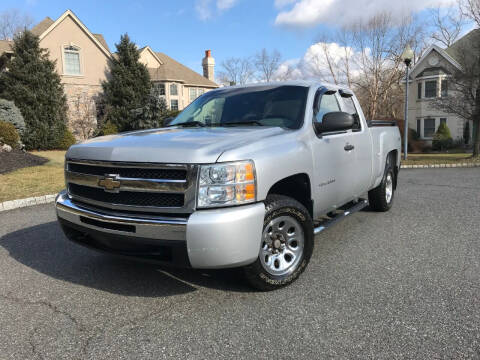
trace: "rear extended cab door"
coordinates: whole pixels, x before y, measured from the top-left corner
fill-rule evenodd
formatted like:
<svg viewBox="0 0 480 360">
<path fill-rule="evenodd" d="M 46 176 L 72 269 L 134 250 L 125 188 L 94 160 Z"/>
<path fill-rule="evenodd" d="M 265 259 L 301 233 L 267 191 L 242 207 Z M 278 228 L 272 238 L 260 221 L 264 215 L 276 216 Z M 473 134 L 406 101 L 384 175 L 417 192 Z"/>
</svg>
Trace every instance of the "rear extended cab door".
<svg viewBox="0 0 480 360">
<path fill-rule="evenodd" d="M 355 118 L 355 124 L 352 130 L 347 131 L 346 140 L 349 146 L 353 161 L 350 164 L 350 174 L 351 174 L 349 190 L 349 200 L 359 197 L 370 189 L 372 179 L 373 153 L 371 133 L 359 103 L 353 93 L 349 90 L 345 89 L 338 90 L 340 97 L 341 110 L 350 114 Z"/>
</svg>

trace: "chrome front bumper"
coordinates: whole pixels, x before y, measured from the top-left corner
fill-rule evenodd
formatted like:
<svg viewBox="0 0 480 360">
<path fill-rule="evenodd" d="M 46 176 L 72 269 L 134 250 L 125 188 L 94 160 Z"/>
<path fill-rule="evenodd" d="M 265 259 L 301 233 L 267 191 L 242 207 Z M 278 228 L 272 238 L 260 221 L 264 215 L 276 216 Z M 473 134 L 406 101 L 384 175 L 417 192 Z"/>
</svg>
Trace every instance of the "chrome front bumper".
<svg viewBox="0 0 480 360">
<path fill-rule="evenodd" d="M 114 242 L 116 237 L 120 240 L 129 242 L 131 248 L 135 248 L 136 242 L 144 244 L 146 239 L 151 245 L 156 243 L 160 244 L 185 245 L 189 263 L 194 268 L 223 268 L 240 266 L 252 263 L 258 256 L 260 248 L 265 208 L 263 203 L 228 208 L 196 211 L 187 218 L 164 217 L 160 216 L 150 217 L 139 217 L 107 214 L 91 208 L 86 208 L 71 201 L 64 190 L 57 197 L 55 203 L 57 215 L 63 226 L 71 226 L 93 238 L 107 236 L 111 239 L 110 243 Z"/>
</svg>

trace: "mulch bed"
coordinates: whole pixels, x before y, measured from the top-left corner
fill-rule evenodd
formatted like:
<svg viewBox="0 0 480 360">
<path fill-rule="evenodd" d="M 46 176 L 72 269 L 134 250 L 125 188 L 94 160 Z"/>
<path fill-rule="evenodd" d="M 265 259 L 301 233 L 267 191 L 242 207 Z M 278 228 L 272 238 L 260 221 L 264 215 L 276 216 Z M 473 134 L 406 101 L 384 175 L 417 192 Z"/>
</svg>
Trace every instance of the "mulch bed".
<svg viewBox="0 0 480 360">
<path fill-rule="evenodd" d="M 15 170 L 27 167 L 36 166 L 42 165 L 49 161 L 48 159 L 28 153 L 25 153 L 19 150 L 13 150 L 10 152 L 0 152 L 0 174 L 4 174 Z"/>
</svg>

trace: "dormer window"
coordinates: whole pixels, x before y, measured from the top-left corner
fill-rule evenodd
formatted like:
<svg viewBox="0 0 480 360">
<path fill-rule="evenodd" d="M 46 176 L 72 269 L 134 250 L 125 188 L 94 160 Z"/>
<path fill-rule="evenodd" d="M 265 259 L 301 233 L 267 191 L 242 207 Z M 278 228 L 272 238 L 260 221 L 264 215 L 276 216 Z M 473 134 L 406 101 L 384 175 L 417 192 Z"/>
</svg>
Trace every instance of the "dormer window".
<svg viewBox="0 0 480 360">
<path fill-rule="evenodd" d="M 80 58 L 79 48 L 71 45 L 64 47 L 64 73 L 68 75 L 81 75 Z"/>
</svg>

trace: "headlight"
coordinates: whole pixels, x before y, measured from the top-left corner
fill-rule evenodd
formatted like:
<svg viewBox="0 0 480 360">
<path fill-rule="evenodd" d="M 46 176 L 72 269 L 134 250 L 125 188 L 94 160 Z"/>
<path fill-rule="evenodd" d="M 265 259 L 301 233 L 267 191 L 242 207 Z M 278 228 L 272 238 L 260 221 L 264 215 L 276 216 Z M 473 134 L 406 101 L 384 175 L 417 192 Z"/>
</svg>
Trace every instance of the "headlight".
<svg viewBox="0 0 480 360">
<path fill-rule="evenodd" d="M 209 165 L 202 165 L 200 168 L 199 185 L 197 199 L 197 208 L 228 206 L 256 202 L 256 181 L 255 170 L 253 161 L 241 161 L 237 162 L 220 163 Z"/>
</svg>

